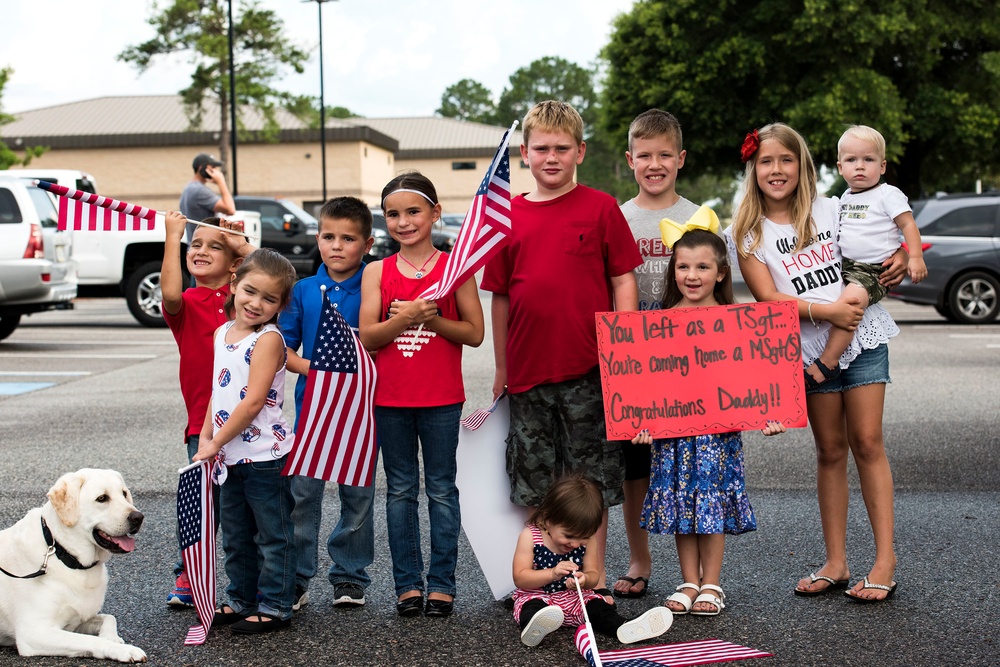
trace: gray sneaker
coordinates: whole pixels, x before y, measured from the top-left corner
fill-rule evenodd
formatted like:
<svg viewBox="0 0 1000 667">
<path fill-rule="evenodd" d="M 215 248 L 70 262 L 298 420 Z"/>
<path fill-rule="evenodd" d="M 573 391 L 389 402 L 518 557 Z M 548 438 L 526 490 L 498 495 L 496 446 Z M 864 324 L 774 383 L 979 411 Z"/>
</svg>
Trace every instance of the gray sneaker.
<svg viewBox="0 0 1000 667">
<path fill-rule="evenodd" d="M 298 611 L 309 602 L 309 594 L 307 589 L 297 586 L 295 593 L 295 601 L 292 606 L 292 611 Z"/>
<path fill-rule="evenodd" d="M 360 606 L 365 604 L 364 590 L 360 585 L 353 583 L 347 582 L 334 585 L 334 595 L 333 606 Z"/>
</svg>

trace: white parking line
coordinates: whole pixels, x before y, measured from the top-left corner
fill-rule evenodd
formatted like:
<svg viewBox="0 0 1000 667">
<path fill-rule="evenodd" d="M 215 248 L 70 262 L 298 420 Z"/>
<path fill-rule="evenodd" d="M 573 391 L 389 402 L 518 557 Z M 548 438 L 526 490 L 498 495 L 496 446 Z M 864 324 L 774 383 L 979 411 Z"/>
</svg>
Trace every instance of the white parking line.
<svg viewBox="0 0 1000 667">
<path fill-rule="evenodd" d="M 54 346 L 89 345 L 112 346 L 177 346 L 173 340 L 166 341 L 115 340 L 85 341 L 57 340 L 37 340 L 33 339 L 20 341 L 15 339 L 10 341 L 13 343 L 19 343 L 29 345 L 49 345 Z"/>
<path fill-rule="evenodd" d="M 88 376 L 92 374 L 91 372 L 84 372 L 80 371 L 72 372 L 73 371 L 59 372 L 55 371 L 49 372 L 10 371 L 0 371 L 0 376 Z"/>
<path fill-rule="evenodd" d="M 1000 339 L 1000 334 L 949 334 L 949 338 L 960 339 Z"/>
<path fill-rule="evenodd" d="M 51 358 L 74 359 L 155 359 L 160 355 L 146 355 L 102 354 L 70 354 L 48 353 L 36 353 L 26 352 L 24 353 L 0 353 L 0 359 L 7 358 Z"/>
</svg>

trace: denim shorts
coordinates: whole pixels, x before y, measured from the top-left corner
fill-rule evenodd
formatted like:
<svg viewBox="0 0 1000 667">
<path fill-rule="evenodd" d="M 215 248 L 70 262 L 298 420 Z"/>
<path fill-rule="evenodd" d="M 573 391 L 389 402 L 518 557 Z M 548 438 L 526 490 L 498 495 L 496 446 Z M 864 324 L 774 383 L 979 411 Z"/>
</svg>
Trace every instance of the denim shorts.
<svg viewBox="0 0 1000 667">
<path fill-rule="evenodd" d="M 844 392 L 862 386 L 872 384 L 885 384 L 890 383 L 888 345 L 884 343 L 874 348 L 863 350 L 851 363 L 849 367 L 841 370 L 841 374 L 837 378 L 825 380 L 818 387 L 807 390 L 807 394 Z"/>
</svg>

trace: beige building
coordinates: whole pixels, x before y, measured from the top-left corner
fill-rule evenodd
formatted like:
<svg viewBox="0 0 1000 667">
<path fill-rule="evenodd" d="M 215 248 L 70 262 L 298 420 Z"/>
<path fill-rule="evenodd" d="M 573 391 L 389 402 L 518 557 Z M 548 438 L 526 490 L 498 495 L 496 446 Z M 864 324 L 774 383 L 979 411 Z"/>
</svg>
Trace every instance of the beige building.
<svg viewBox="0 0 1000 667">
<path fill-rule="evenodd" d="M 176 207 L 181 190 L 192 175 L 191 159 L 199 152 L 218 154 L 220 123 L 217 109 L 206 109 L 200 130 L 192 130 L 179 95 L 161 96 L 104 97 L 18 113 L 14 122 L 0 127 L 0 137 L 15 152 L 28 146 L 48 146 L 49 151 L 32 161 L 30 167 L 77 169 L 93 174 L 102 195 L 161 210 Z M 377 207 L 384 184 L 402 170 L 416 169 L 428 176 L 436 186 L 444 212 L 465 213 L 502 136 L 504 128 L 439 117 L 401 118 L 328 120 L 326 130 L 327 196 L 354 195 Z M 285 197 L 308 209 L 322 202 L 322 161 L 319 129 L 308 129 L 295 116 L 279 111 L 280 137 L 273 144 L 256 138 L 239 141 L 237 148 L 237 193 Z M 518 147 L 522 136 L 518 131 L 510 142 L 512 193 L 528 192 L 533 184 L 529 171 L 521 162 Z M 263 126 L 260 117 L 242 118 L 250 134 Z"/>
</svg>

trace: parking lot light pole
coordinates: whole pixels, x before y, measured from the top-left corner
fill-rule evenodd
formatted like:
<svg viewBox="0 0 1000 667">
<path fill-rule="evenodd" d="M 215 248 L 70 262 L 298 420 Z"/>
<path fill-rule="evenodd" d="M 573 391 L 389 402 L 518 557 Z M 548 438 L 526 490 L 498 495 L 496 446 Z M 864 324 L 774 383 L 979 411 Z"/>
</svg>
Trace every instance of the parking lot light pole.
<svg viewBox="0 0 1000 667">
<path fill-rule="evenodd" d="M 318 6 L 319 40 L 320 91 L 320 130 L 321 152 L 322 178 L 322 197 L 324 204 L 327 199 L 327 174 L 326 157 L 325 114 L 324 77 L 323 50 L 322 4 L 333 0 L 304 0 L 308 2 L 316 2 Z"/>
</svg>

